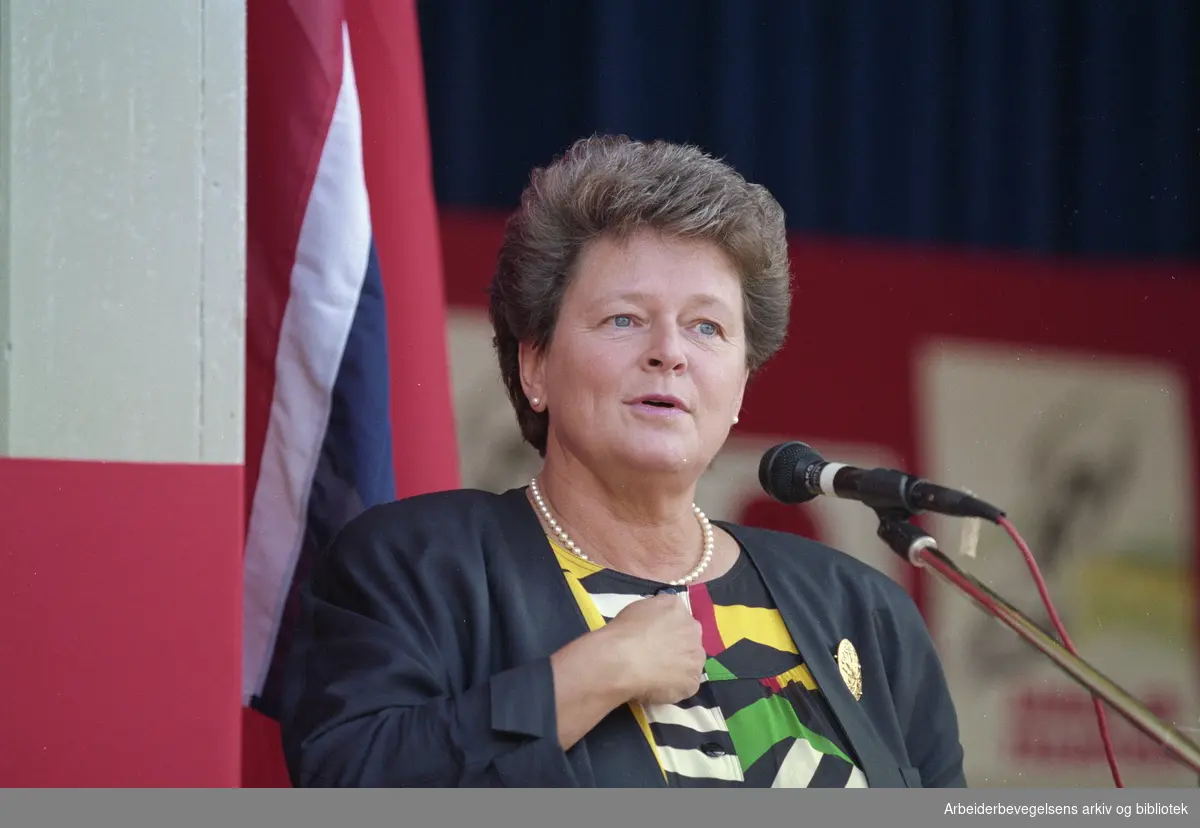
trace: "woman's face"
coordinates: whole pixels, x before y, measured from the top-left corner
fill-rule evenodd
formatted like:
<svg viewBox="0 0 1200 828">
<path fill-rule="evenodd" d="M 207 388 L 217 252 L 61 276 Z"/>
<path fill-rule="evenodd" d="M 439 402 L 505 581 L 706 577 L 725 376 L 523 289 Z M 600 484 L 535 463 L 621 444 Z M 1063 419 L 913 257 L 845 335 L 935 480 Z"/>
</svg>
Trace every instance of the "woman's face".
<svg viewBox="0 0 1200 828">
<path fill-rule="evenodd" d="M 741 404 L 748 375 L 742 291 L 739 276 L 722 251 L 712 243 L 664 237 L 649 230 L 622 242 L 601 238 L 584 249 L 562 302 L 553 337 L 543 353 L 523 345 L 520 364 L 526 393 L 550 413 L 548 452 L 563 450 L 596 471 L 606 467 L 652 474 L 689 472 L 698 478 L 724 443 Z"/>
</svg>

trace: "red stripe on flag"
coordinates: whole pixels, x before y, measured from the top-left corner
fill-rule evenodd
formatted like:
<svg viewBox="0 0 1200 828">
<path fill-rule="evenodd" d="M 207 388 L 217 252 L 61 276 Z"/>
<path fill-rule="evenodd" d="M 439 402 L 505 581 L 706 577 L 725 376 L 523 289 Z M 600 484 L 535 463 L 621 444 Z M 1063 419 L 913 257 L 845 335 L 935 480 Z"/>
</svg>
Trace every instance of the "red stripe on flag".
<svg viewBox="0 0 1200 828">
<path fill-rule="evenodd" d="M 309 0 L 305 2 L 249 3 L 247 14 L 247 212 L 245 476 L 246 521 L 257 485 L 275 385 L 275 363 L 301 227 L 340 88 L 342 69 L 342 3 L 337 0 Z"/>
<path fill-rule="evenodd" d="M 445 327 L 446 311 L 439 230 L 433 190 L 416 13 L 413 2 L 354 2 L 347 17 L 343 3 L 309 0 L 305 3 L 252 5 L 249 19 L 251 152 L 248 159 L 251 236 L 248 279 L 257 292 L 248 296 L 248 327 L 247 412 L 247 483 L 250 498 L 257 482 L 274 387 L 274 363 L 301 223 L 337 98 L 341 77 L 341 20 L 347 20 L 363 129 L 365 174 L 387 310 L 396 496 L 458 487 L 459 478 Z M 243 786 L 288 786 L 275 724 L 252 711 L 245 711 Z"/>
<path fill-rule="evenodd" d="M 247 10 L 247 279 L 244 526 L 248 523 L 258 479 L 275 387 L 275 364 L 301 228 L 341 86 L 343 4 L 337 0 L 308 0 L 304 2 L 251 3 Z M 251 710 L 242 709 L 242 786 L 247 787 L 285 787 L 289 785 L 276 723 Z"/>
<path fill-rule="evenodd" d="M 397 498 L 460 486 L 446 337 L 446 305 L 438 219 L 434 196 L 417 15 L 413 0 L 368 0 L 349 4 L 347 12 L 363 124 L 365 173 L 387 308 L 394 460 Z"/>
</svg>

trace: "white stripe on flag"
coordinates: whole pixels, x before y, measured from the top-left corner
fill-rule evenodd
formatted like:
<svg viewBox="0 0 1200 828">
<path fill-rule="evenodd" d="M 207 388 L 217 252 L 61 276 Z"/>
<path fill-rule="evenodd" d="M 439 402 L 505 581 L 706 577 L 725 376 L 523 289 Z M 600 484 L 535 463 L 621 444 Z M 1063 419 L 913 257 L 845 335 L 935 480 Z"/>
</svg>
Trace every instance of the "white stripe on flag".
<svg viewBox="0 0 1200 828">
<path fill-rule="evenodd" d="M 305 525 L 309 493 L 330 413 L 332 392 L 364 282 L 372 234 L 362 152 L 362 129 L 347 27 L 343 24 L 343 75 L 336 106 L 302 224 L 278 348 L 274 392 L 258 481 L 252 503 L 244 561 L 243 704 L 260 692 L 266 679 L 283 611 L 298 558 Z"/>
</svg>

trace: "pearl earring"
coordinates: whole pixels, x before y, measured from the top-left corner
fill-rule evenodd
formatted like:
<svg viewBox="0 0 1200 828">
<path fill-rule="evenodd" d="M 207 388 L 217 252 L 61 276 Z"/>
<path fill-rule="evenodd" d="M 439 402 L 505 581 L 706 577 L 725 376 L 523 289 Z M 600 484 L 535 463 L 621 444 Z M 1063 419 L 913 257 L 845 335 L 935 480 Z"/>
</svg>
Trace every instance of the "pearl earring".
<svg viewBox="0 0 1200 828">
<path fill-rule="evenodd" d="M 539 403 L 539 399 L 538 397 L 534 397 L 530 399 L 531 406 L 536 407 Z"/>
<path fill-rule="evenodd" d="M 739 416 L 735 414 L 732 421 L 735 426 L 739 421 Z"/>
</svg>

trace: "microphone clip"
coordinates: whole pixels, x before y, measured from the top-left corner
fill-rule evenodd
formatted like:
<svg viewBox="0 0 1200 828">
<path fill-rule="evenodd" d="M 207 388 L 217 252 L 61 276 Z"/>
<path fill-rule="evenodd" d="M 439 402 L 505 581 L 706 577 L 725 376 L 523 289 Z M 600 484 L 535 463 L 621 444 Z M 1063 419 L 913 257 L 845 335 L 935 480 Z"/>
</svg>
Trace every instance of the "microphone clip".
<svg viewBox="0 0 1200 828">
<path fill-rule="evenodd" d="M 916 513 L 906 508 L 874 508 L 879 521 L 877 536 L 895 553 L 915 567 L 924 567 L 926 564 L 921 553 L 927 549 L 937 550 L 938 546 L 935 538 L 911 522 Z"/>
</svg>

